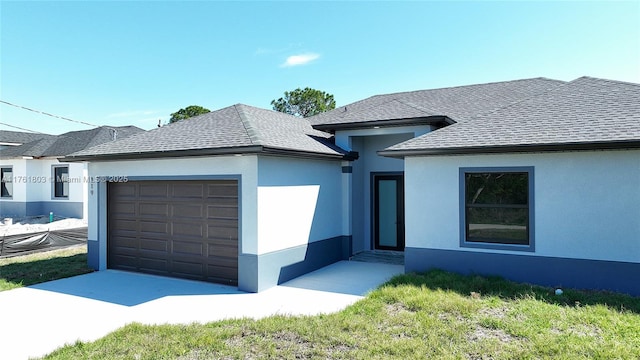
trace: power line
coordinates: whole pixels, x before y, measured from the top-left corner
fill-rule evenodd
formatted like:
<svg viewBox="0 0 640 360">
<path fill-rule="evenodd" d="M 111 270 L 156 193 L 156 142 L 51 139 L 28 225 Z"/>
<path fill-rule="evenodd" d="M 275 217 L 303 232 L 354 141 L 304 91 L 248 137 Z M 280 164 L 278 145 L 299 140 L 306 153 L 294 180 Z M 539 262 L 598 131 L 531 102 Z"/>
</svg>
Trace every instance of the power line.
<svg viewBox="0 0 640 360">
<path fill-rule="evenodd" d="M 0 100 L 0 103 L 3 103 L 8 105 L 26 110 L 44 115 L 64 120 L 76 123 L 78 123 L 94 127 L 99 127 L 99 125 L 91 124 L 86 122 L 75 120 L 68 118 L 60 116 L 37 110 L 26 107 L 8 102 L 6 101 Z"/>
<path fill-rule="evenodd" d="M 1 122 L 0 121 L 0 125 L 5 125 L 5 126 L 17 129 L 34 133 L 43 134 L 47 135 L 44 133 L 28 129 L 15 126 Z"/>
</svg>

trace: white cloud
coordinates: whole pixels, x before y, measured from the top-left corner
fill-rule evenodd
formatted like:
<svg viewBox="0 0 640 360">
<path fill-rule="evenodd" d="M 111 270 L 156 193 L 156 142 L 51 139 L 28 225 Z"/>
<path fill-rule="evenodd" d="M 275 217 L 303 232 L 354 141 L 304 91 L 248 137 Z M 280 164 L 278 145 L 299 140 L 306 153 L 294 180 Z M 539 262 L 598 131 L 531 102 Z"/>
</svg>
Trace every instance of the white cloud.
<svg viewBox="0 0 640 360">
<path fill-rule="evenodd" d="M 319 58 L 320 56 L 319 54 L 311 53 L 305 53 L 307 54 L 302 54 L 289 56 L 286 60 L 281 66 L 282 67 L 289 67 L 303 65 L 307 64 Z"/>
</svg>

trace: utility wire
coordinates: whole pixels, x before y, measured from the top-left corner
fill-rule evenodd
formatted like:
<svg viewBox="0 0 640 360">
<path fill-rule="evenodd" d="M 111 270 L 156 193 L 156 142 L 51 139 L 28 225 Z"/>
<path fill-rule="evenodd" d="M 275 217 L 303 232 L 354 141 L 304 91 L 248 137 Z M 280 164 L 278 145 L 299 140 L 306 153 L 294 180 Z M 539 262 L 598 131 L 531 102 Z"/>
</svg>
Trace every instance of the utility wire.
<svg viewBox="0 0 640 360">
<path fill-rule="evenodd" d="M 55 115 L 45 112 L 33 109 L 19 105 L 11 103 L 6 101 L 0 100 L 0 103 L 2 103 L 19 108 L 33 112 L 52 117 L 72 122 L 86 125 L 94 127 L 99 127 L 99 125 L 91 124 L 86 122 L 75 120 L 60 116 Z"/>
<path fill-rule="evenodd" d="M 44 133 L 28 129 L 19 127 L 12 125 L 1 122 L 0 121 L 0 125 L 5 125 L 5 126 L 17 129 L 34 133 L 43 134 L 47 135 Z"/>
</svg>

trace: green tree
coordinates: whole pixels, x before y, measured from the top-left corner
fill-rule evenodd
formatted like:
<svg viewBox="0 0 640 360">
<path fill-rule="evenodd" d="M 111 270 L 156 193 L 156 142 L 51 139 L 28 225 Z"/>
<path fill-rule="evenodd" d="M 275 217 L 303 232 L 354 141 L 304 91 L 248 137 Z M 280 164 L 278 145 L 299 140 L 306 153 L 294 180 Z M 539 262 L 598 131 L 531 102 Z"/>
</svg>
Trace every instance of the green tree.
<svg viewBox="0 0 640 360">
<path fill-rule="evenodd" d="M 271 101 L 274 110 L 300 117 L 309 117 L 324 112 L 335 109 L 335 103 L 334 96 L 323 91 L 318 90 L 307 87 L 303 89 L 298 88 L 290 92 L 285 91 L 284 96 L 276 100 Z"/>
<path fill-rule="evenodd" d="M 192 105 L 185 108 L 183 108 L 171 114 L 170 115 L 169 123 L 173 123 L 178 121 L 192 117 L 210 112 L 210 110 L 198 105 Z"/>
</svg>

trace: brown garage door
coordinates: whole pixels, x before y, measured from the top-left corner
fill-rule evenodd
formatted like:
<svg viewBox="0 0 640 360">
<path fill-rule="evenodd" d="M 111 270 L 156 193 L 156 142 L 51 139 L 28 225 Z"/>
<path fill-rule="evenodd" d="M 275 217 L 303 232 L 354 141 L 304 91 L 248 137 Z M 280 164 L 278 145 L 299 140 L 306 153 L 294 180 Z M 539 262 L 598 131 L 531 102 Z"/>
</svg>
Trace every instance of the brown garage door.
<svg viewBox="0 0 640 360">
<path fill-rule="evenodd" d="M 216 180 L 212 181 L 135 181 L 108 184 L 108 268 L 237 285 L 238 241 L 238 182 L 234 180 Z"/>
</svg>

